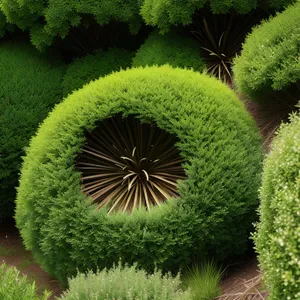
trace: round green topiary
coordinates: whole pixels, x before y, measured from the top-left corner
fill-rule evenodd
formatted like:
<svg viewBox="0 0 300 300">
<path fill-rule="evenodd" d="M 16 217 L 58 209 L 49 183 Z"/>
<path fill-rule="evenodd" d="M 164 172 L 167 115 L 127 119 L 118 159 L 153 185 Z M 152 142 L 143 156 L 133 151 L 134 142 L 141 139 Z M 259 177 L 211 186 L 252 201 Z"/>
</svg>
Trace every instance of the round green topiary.
<svg viewBox="0 0 300 300">
<path fill-rule="evenodd" d="M 265 162 L 263 176 L 261 191 L 260 224 L 258 226 L 258 231 L 255 236 L 256 248 L 259 254 L 259 259 L 270 294 L 270 299 L 274 300 L 285 299 L 300 299 L 300 218 L 299 212 L 300 208 L 300 115 L 292 115 L 290 118 L 290 124 L 283 124 L 272 144 L 271 151 Z"/>
<path fill-rule="evenodd" d="M 158 65 L 159 66 L 166 64 L 168 64 L 174 67 L 187 68 L 192 68 L 197 71 L 201 71 L 205 68 L 205 64 L 201 58 L 200 53 L 200 49 L 199 44 L 195 41 L 189 38 L 181 37 L 174 32 L 163 35 L 159 34 L 159 32 L 153 31 L 145 42 L 137 52 L 133 60 L 133 67 Z"/>
<path fill-rule="evenodd" d="M 115 71 L 119 71 L 121 68 L 124 69 L 131 66 L 132 59 L 134 54 L 130 51 L 122 49 L 113 48 L 106 51 L 100 50 L 95 53 L 82 58 L 75 61 L 68 66 L 62 85 L 64 94 L 66 96 L 76 90 L 83 87 L 83 86 L 91 81 L 99 78 L 99 77 L 107 75 Z"/>
<path fill-rule="evenodd" d="M 46 117 L 48 113 L 61 98 L 62 91 L 61 84 L 64 68 L 57 60 L 49 59 L 41 54 L 35 49 L 29 45 L 17 42 L 0 44 L 0 71 L 1 75 L 0 94 L 0 199 L 0 222 L 4 219 L 13 215 L 14 202 L 16 195 L 15 189 L 18 183 L 18 176 L 21 165 L 21 156 L 24 155 L 24 148 L 28 145 L 32 135 L 34 134 L 40 122 Z"/>
<path fill-rule="evenodd" d="M 46 270 L 57 277 L 62 283 L 66 283 L 66 278 L 76 274 L 76 268 L 80 271 L 111 266 L 120 259 L 130 264 L 135 263 L 149 271 L 157 267 L 174 272 L 194 259 L 202 259 L 210 255 L 218 259 L 243 252 L 247 245 L 249 232 L 255 219 L 262 158 L 261 140 L 254 122 L 248 114 L 234 92 L 217 80 L 195 72 L 163 66 L 133 69 L 111 75 L 92 83 L 70 96 L 51 113 L 32 140 L 23 166 L 17 200 L 16 221 L 27 248 L 32 250 L 33 254 Z M 154 206 L 148 211 L 141 205 L 130 214 L 119 212 L 108 214 L 105 206 L 98 210 L 91 197 L 86 196 L 81 185 L 81 173 L 75 163 L 82 153 L 89 151 L 91 155 L 119 166 L 121 174 L 125 169 L 132 180 L 137 171 L 140 177 L 148 175 L 153 168 L 134 171 L 120 163 L 120 159 L 129 161 L 134 164 L 134 155 L 140 155 L 139 164 L 147 160 L 148 154 L 157 151 L 157 158 L 152 163 L 162 162 L 166 154 L 158 151 L 162 147 L 150 143 L 143 136 L 137 125 L 138 145 L 130 135 L 130 130 L 114 124 L 114 116 L 121 115 L 125 118 L 134 118 L 152 126 L 156 126 L 177 141 L 175 145 L 184 161 L 180 167 L 184 168 L 186 179 L 178 185 L 179 199 L 169 199 L 161 205 Z M 97 133 L 97 128 L 101 128 L 106 120 L 113 123 L 106 130 L 107 140 Z M 102 165 L 95 159 L 94 164 L 86 166 L 101 170 L 113 167 L 107 163 Z M 161 165 L 160 175 L 168 176 L 173 163 Z M 123 142 L 129 150 L 126 156 L 116 154 Z M 139 177 L 135 184 L 137 199 L 143 186 Z M 123 129 L 124 139 L 113 142 L 111 138 L 122 134 Z M 95 145 L 107 150 L 106 155 L 102 150 L 88 149 Z M 161 145 L 168 143 L 170 139 L 158 138 Z M 111 178 L 98 175 L 100 183 Z M 85 139 L 92 134 L 96 140 Z M 156 182 L 164 194 L 165 189 Z M 145 150 L 147 157 L 141 155 Z M 174 149 L 171 142 L 170 152 Z"/>
<path fill-rule="evenodd" d="M 129 300 L 133 300 L 137 299 L 142 300 L 150 300 L 154 299 L 165 300 L 189 300 L 193 299 L 190 290 L 184 291 L 181 288 L 182 284 L 178 274 L 175 278 L 170 274 L 161 275 L 163 274 L 159 271 L 155 271 L 153 274 L 149 275 L 143 270 L 137 270 L 135 266 L 130 267 L 126 266 L 123 269 L 120 265 L 109 270 L 105 269 L 96 273 L 90 272 L 87 274 L 78 274 L 76 277 L 69 280 L 69 289 L 62 295 L 60 299 L 69 300 L 101 300 L 108 299 Z"/>
<path fill-rule="evenodd" d="M 299 82 L 300 78 L 300 2 L 298 1 L 295 5 L 291 6 L 282 13 L 264 22 L 259 26 L 255 28 L 245 41 L 241 55 L 235 60 L 234 71 L 236 85 L 239 91 L 249 95 L 255 100 L 262 102 L 269 100 L 264 94 L 273 90 L 281 90 L 289 87 L 293 84 Z"/>
</svg>

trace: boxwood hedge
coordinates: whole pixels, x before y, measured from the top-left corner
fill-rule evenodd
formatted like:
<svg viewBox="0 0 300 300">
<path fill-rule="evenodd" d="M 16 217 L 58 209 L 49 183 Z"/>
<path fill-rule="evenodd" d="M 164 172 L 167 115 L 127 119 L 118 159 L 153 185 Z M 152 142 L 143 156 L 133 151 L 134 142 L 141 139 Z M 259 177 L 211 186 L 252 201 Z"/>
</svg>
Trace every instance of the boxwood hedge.
<svg viewBox="0 0 300 300">
<path fill-rule="evenodd" d="M 135 263 L 149 271 L 156 267 L 175 272 L 192 259 L 202 259 L 209 255 L 218 260 L 231 255 L 241 253 L 246 249 L 250 230 L 255 219 L 262 159 L 261 140 L 255 124 L 234 92 L 217 80 L 189 70 L 173 69 L 169 66 L 133 69 L 116 73 L 91 83 L 82 89 L 72 94 L 54 109 L 32 140 L 24 160 L 17 200 L 16 220 L 27 249 L 31 249 L 35 257 L 47 271 L 56 276 L 64 284 L 67 278 L 76 274 L 76 267 L 80 271 L 111 266 L 120 259 L 129 264 Z M 155 122 L 158 127 L 178 137 L 177 147 L 185 161 L 183 165 L 187 178 L 179 186 L 180 198 L 167 201 L 162 206 L 155 206 L 150 212 L 139 208 L 130 214 L 124 213 L 107 214 L 106 208 L 95 210 L 96 206 L 81 190 L 81 173 L 75 169 L 75 162 L 85 142 L 85 132 L 94 129 L 98 122 L 121 113 L 125 116 L 132 115 L 144 122 Z"/>
<path fill-rule="evenodd" d="M 255 100 L 262 102 L 267 100 L 264 93 L 274 90 L 283 90 L 300 81 L 300 24 L 299 20 L 300 14 L 300 2 L 298 1 L 295 5 L 291 6 L 282 13 L 264 22 L 253 30 L 244 43 L 242 52 L 240 57 L 235 60 L 234 71 L 236 85 L 239 91 L 249 95 Z"/>
<path fill-rule="evenodd" d="M 65 96 L 66 96 L 73 91 L 83 87 L 83 85 L 102 76 L 108 75 L 114 71 L 119 71 L 121 68 L 126 69 L 127 67 L 131 67 L 132 59 L 134 54 L 130 51 L 122 49 L 112 48 L 107 51 L 99 50 L 93 54 L 84 57 L 76 60 L 68 66 L 66 73 L 65 73 L 62 85 L 63 85 L 63 92 Z"/>
<path fill-rule="evenodd" d="M 259 260 L 264 273 L 265 280 L 268 286 L 270 293 L 269 299 L 275 300 L 284 299 L 300 299 L 300 268 L 299 264 L 300 258 L 300 174 L 299 170 L 300 162 L 300 114 L 291 116 L 290 120 L 290 124 L 286 123 L 282 125 L 277 135 L 272 144 L 272 149 L 265 162 L 263 176 L 261 191 L 260 222 L 258 226 L 258 231 L 255 236 L 256 248 L 259 254 Z"/>
<path fill-rule="evenodd" d="M 203 61 L 200 56 L 200 49 L 199 44 L 195 41 L 191 39 L 186 37 L 182 37 L 174 32 L 169 33 L 165 35 L 161 35 L 158 31 L 153 31 L 143 45 L 140 48 L 137 52 L 133 60 L 133 67 L 158 65 L 159 66 L 166 64 L 168 64 L 174 67 L 187 68 L 193 68 L 194 70 L 201 71 L 204 69 L 205 65 Z"/>
<path fill-rule="evenodd" d="M 21 164 L 21 156 L 24 155 L 24 147 L 28 146 L 31 137 L 35 132 L 40 122 L 42 122 L 52 108 L 61 98 L 62 91 L 61 84 L 64 68 L 57 59 L 46 58 L 46 55 L 42 55 L 35 49 L 31 46 L 20 42 L 11 42 L 0 44 L 0 71 L 1 75 L 0 94 L 0 204 L 0 222 L 5 218 L 13 215 L 13 210 L 16 193 L 15 189 L 18 183 L 18 177 Z"/>
</svg>

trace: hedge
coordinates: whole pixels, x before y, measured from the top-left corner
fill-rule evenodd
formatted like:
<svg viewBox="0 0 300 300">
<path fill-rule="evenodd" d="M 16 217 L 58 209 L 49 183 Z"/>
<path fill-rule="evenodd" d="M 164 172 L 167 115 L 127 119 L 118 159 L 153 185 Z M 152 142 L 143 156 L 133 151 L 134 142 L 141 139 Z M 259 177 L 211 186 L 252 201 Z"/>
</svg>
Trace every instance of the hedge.
<svg viewBox="0 0 300 300">
<path fill-rule="evenodd" d="M 241 92 L 250 95 L 255 101 L 264 102 L 268 99 L 262 95 L 273 90 L 278 91 L 288 88 L 292 85 L 300 80 L 300 25 L 299 21 L 300 11 L 300 2 L 298 1 L 295 5 L 291 6 L 282 13 L 264 22 L 259 26 L 253 29 L 252 33 L 247 38 L 243 46 L 241 56 L 237 58 L 233 69 L 237 88 Z"/>
<path fill-rule="evenodd" d="M 69 300 L 103 300 L 107 299 L 130 300 L 150 300 L 154 299 L 165 300 L 191 300 L 192 298 L 190 291 L 182 291 L 181 286 L 181 282 L 179 276 L 173 277 L 169 274 L 163 275 L 160 271 L 155 271 L 153 274 L 149 275 L 143 270 L 138 270 L 134 267 L 125 266 L 123 269 L 120 265 L 109 270 L 105 269 L 96 273 L 91 272 L 78 274 L 76 277 L 69 280 L 69 288 L 60 299 Z"/>
<path fill-rule="evenodd" d="M 203 259 L 210 255 L 217 260 L 244 252 L 247 247 L 249 232 L 255 219 L 262 158 L 261 139 L 255 124 L 234 92 L 217 80 L 189 70 L 173 69 L 169 66 L 133 69 L 114 74 L 93 82 L 70 96 L 57 106 L 41 126 L 37 134 L 32 140 L 23 164 L 17 200 L 16 221 L 27 249 L 32 250 L 34 256 L 44 269 L 65 284 L 67 278 L 75 275 L 77 271 L 109 267 L 119 260 L 129 264 L 135 263 L 149 272 L 156 267 L 174 272 L 194 258 Z M 132 115 L 146 123 L 155 122 L 159 128 L 178 138 L 177 146 L 184 161 L 183 165 L 187 178 L 179 186 L 180 198 L 168 201 L 148 211 L 139 208 L 130 214 L 124 213 L 107 214 L 105 207 L 99 210 L 81 190 L 81 173 L 75 169 L 75 162 L 85 142 L 85 133 L 94 129 L 97 123 L 120 113 L 125 116 Z"/>
<path fill-rule="evenodd" d="M 156 26 L 163 31 L 167 31 L 171 26 L 181 24 L 186 25 L 192 23 L 192 18 L 195 12 L 200 9 L 208 6 L 212 12 L 216 14 L 225 14 L 235 10 L 239 14 L 246 14 L 257 8 L 270 9 L 279 9 L 284 7 L 287 5 L 295 2 L 295 0 L 270 0 L 266 1 L 250 0 L 234 0 L 236 1 L 228 0 L 198 0 L 176 1 L 152 0 L 144 0 L 141 9 L 141 14 L 148 25 Z"/>
<path fill-rule="evenodd" d="M 1 75 L 0 96 L 0 183 L 0 223 L 4 219 L 13 215 L 14 202 L 16 195 L 15 189 L 18 183 L 18 177 L 21 164 L 21 157 L 25 154 L 24 149 L 29 143 L 31 137 L 35 132 L 40 122 L 42 122 L 52 108 L 61 98 L 61 84 L 64 68 L 57 59 L 48 59 L 45 55 L 41 55 L 37 50 L 27 44 L 15 42 L 0 44 L 0 71 Z"/>
<path fill-rule="evenodd" d="M 260 222 L 258 225 L 258 231 L 255 236 L 256 248 L 259 254 L 259 261 L 264 273 L 264 277 L 270 293 L 269 299 L 300 299 L 300 270 L 299 266 L 300 256 L 300 174 L 299 170 L 300 162 L 300 116 L 299 115 L 292 115 L 290 119 L 290 124 L 286 123 L 282 125 L 277 135 L 272 144 L 271 151 L 267 157 L 264 166 L 263 179 L 260 194 L 261 198 L 260 215 Z"/>
<path fill-rule="evenodd" d="M 198 43 L 192 39 L 180 36 L 174 32 L 164 35 L 160 35 L 158 31 L 153 31 L 150 35 L 145 42 L 140 48 L 137 52 L 133 60 L 133 67 L 158 65 L 159 66 L 166 64 L 168 64 L 174 67 L 187 68 L 193 68 L 194 70 L 201 71 L 206 67 L 203 61 L 200 56 L 200 48 Z"/>
<path fill-rule="evenodd" d="M 109 74 L 115 71 L 119 71 L 121 68 L 126 69 L 127 67 L 131 67 L 132 59 L 134 54 L 130 51 L 122 49 L 112 48 L 107 51 L 99 50 L 95 53 L 76 60 L 68 66 L 62 85 L 64 94 L 66 96 L 73 91 L 83 87 L 87 83 L 98 78 Z"/>
</svg>

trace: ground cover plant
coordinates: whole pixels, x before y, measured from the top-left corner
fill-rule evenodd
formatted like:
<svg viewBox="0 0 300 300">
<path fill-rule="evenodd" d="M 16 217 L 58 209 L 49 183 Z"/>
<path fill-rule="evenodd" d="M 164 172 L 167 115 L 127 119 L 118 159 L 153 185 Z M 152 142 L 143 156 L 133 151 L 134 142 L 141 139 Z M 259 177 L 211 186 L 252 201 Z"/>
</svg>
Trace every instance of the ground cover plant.
<svg viewBox="0 0 300 300">
<path fill-rule="evenodd" d="M 31 283 L 28 281 L 26 276 L 22 276 L 18 270 L 13 267 L 9 267 L 4 263 L 0 265 L 0 299 L 11 300 L 21 299 L 28 300 L 46 300 L 50 298 L 51 293 L 46 290 L 41 297 L 37 295 L 35 283 Z"/>
<path fill-rule="evenodd" d="M 18 183 L 18 176 L 21 165 L 21 156 L 24 155 L 24 149 L 29 143 L 31 137 L 35 132 L 40 122 L 42 122 L 54 105 L 61 100 L 61 82 L 64 71 L 64 67 L 58 59 L 51 58 L 41 54 L 30 45 L 22 42 L 7 42 L 0 45 L 0 71 L 1 75 L 0 98 L 0 176 L 1 183 L 0 188 L 0 222 L 13 215 L 14 203 L 16 195 L 15 189 Z"/>
<path fill-rule="evenodd" d="M 259 254 L 259 260 L 264 273 L 264 278 L 270 293 L 269 299 L 298 299 L 300 296 L 300 270 L 299 266 L 300 252 L 300 218 L 299 214 L 300 204 L 300 176 L 299 172 L 300 156 L 300 119 L 299 115 L 292 115 L 290 118 L 290 124 L 286 123 L 281 126 L 279 131 L 272 144 L 270 153 L 265 161 L 261 193 L 260 220 L 255 238 L 256 248 Z"/>
<path fill-rule="evenodd" d="M 133 60 L 132 67 L 159 65 L 158 66 L 168 64 L 174 67 L 187 68 L 192 68 L 196 71 L 203 71 L 205 67 L 204 63 L 200 56 L 200 48 L 197 42 L 190 38 L 186 37 L 182 37 L 179 33 L 173 32 L 169 33 L 165 35 L 161 35 L 158 31 L 153 31 L 149 36 L 144 43 L 137 52 Z"/>
<path fill-rule="evenodd" d="M 183 291 L 181 287 L 181 281 L 178 274 L 175 278 L 170 274 L 162 275 L 161 271 L 156 271 L 149 276 L 145 271 L 136 269 L 136 266 L 131 267 L 118 265 L 109 270 L 105 269 L 96 273 L 90 272 L 86 274 L 78 274 L 76 277 L 69 280 L 69 288 L 60 299 L 69 300 L 83 300 L 87 299 L 92 300 L 112 299 L 127 300 L 150 300 L 154 299 L 167 300 L 192 300 L 190 290 Z"/>
<path fill-rule="evenodd" d="M 248 36 L 244 44 L 240 57 L 235 60 L 234 73 L 237 90 L 241 93 L 248 96 L 250 101 L 258 103 L 258 105 L 254 104 L 252 106 L 257 106 L 256 113 L 260 124 L 266 137 L 272 136 L 281 121 L 287 121 L 289 113 L 294 110 L 300 98 L 300 26 L 299 22 L 300 8 L 299 0 L 296 4 L 288 8 L 283 12 L 263 23 L 259 26 L 253 29 L 252 33 Z"/>
<path fill-rule="evenodd" d="M 83 86 L 91 81 L 99 78 L 99 77 L 107 75 L 115 71 L 119 71 L 121 69 L 125 69 L 131 66 L 132 58 L 134 54 L 130 51 L 122 49 L 113 48 L 106 51 L 100 50 L 97 51 L 93 54 L 88 55 L 82 58 L 76 60 L 70 64 L 69 64 L 67 69 L 62 83 L 64 97 L 76 90 L 83 87 Z"/>
<path fill-rule="evenodd" d="M 27 248 L 32 250 L 34 256 L 49 273 L 56 276 L 62 283 L 66 283 L 67 277 L 74 276 L 77 268 L 81 271 L 111 266 L 120 259 L 130 264 L 135 262 L 149 272 L 156 267 L 176 272 L 193 257 L 203 258 L 210 255 L 219 260 L 227 256 L 243 252 L 247 248 L 248 237 L 255 215 L 261 164 L 261 141 L 254 122 L 231 90 L 217 80 L 195 72 L 165 67 L 140 68 L 120 72 L 98 80 L 71 95 L 50 114 L 32 140 L 23 165 L 17 202 L 16 221 Z M 107 214 L 108 207 L 97 209 L 98 204 L 83 192 L 81 173 L 76 166 L 77 158 L 86 150 L 86 136 L 106 121 L 119 114 L 125 118 L 131 116 L 144 123 L 153 124 L 178 140 L 175 145 L 184 161 L 181 165 L 187 178 L 178 185 L 179 199 L 169 199 L 161 205 L 152 206 L 150 211 L 145 208 L 135 209 L 131 214 L 119 212 Z M 130 150 L 126 160 L 131 159 L 136 144 L 126 141 Z M 110 148 L 119 146 L 107 140 Z M 140 178 L 147 175 L 140 169 Z M 101 153 L 96 153 L 100 158 L 107 157 Z M 140 179 L 136 184 L 142 184 Z"/>
</svg>

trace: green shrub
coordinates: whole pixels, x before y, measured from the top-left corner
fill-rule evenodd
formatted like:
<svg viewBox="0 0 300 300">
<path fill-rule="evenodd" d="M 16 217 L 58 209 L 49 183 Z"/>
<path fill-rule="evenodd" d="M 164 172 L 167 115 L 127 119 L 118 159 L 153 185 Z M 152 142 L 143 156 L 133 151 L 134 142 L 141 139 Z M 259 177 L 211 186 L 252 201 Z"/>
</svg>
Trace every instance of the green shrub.
<svg viewBox="0 0 300 300">
<path fill-rule="evenodd" d="M 192 299 L 197 300 L 205 300 L 214 299 L 219 296 L 220 296 L 221 292 L 221 288 L 219 286 L 223 273 L 221 269 L 217 267 L 215 263 L 211 262 L 202 264 L 201 266 L 195 266 L 188 270 L 184 276 L 183 281 L 185 285 L 191 289 Z"/>
<path fill-rule="evenodd" d="M 127 267 L 122 268 L 120 265 L 109 270 L 105 269 L 98 273 L 89 272 L 86 274 L 78 274 L 76 277 L 69 280 L 69 290 L 60 298 L 67 300 L 103 300 L 107 299 L 130 300 L 150 300 L 154 299 L 165 300 L 190 300 L 191 298 L 189 291 L 182 291 L 180 287 L 181 283 L 179 276 L 173 278 L 169 273 L 163 276 L 161 272 L 155 270 L 154 274 L 149 275 L 143 270 L 138 270 L 134 267 Z"/>
<path fill-rule="evenodd" d="M 121 68 L 124 69 L 131 66 L 131 63 L 133 55 L 129 50 L 118 49 L 114 48 L 116 49 L 111 49 L 105 52 L 101 50 L 95 53 L 82 58 L 75 61 L 68 66 L 62 85 L 64 94 L 66 96 L 73 91 L 83 87 L 83 86 L 91 81 L 103 76 L 107 75 L 115 71 L 119 71 Z"/>
<path fill-rule="evenodd" d="M 124 22 L 129 23 L 133 27 L 140 23 L 140 17 L 138 16 L 139 8 L 138 1 L 134 0 L 123 1 L 121 4 L 119 0 L 84 1 L 72 0 L 66 2 L 65 0 L 55 0 L 47 1 L 39 0 L 35 1 L 29 0 L 2 0 L 0 5 L 9 22 L 16 25 L 23 30 L 30 29 L 31 39 L 32 43 L 40 50 L 52 44 L 55 37 L 59 36 L 63 39 L 73 27 L 86 26 L 96 20 L 97 24 L 104 25 L 112 21 Z"/>
<path fill-rule="evenodd" d="M 299 264 L 300 258 L 300 175 L 299 171 L 300 163 L 300 115 L 292 115 L 290 119 L 291 124 L 283 124 L 272 144 L 271 151 L 265 161 L 261 191 L 260 222 L 258 226 L 258 231 L 255 236 L 256 248 L 259 254 L 259 260 L 264 273 L 265 281 L 269 289 L 270 295 L 269 299 L 275 300 L 284 299 L 300 299 L 300 268 Z"/>
<path fill-rule="evenodd" d="M 152 32 L 146 41 L 137 52 L 135 57 L 133 60 L 133 67 L 158 65 L 159 66 L 166 64 L 168 64 L 174 67 L 187 68 L 192 68 L 197 71 L 202 71 L 205 66 L 203 61 L 200 56 L 200 49 L 199 44 L 195 41 L 189 38 L 181 37 L 175 33 L 170 33 L 165 35 L 161 35 L 156 31 Z"/>
<path fill-rule="evenodd" d="M 266 1 L 250 0 L 199 0 L 177 1 L 151 0 L 144 0 L 141 7 L 141 14 L 148 25 L 158 26 L 162 31 L 168 30 L 171 25 L 184 24 L 184 25 L 192 23 L 192 17 L 196 11 L 208 5 L 213 13 L 218 14 L 224 14 L 233 10 L 240 14 L 245 14 L 259 7 L 266 9 L 266 8 L 277 9 L 281 8 L 291 3 L 295 2 L 295 0 L 270 0 Z"/>
<path fill-rule="evenodd" d="M 58 62 L 53 62 L 40 54 L 35 49 L 28 45 L 15 42 L 3 43 L 0 46 L 0 71 L 1 75 L 0 96 L 0 179 L 1 183 L 0 188 L 0 222 L 5 218 L 13 215 L 13 211 L 15 196 L 15 188 L 18 183 L 18 176 L 21 165 L 21 157 L 24 153 L 24 149 L 29 143 L 30 138 L 35 132 L 39 124 L 47 115 L 52 108 L 61 98 L 61 82 L 64 68 L 58 65 Z"/>
<path fill-rule="evenodd" d="M 239 91 L 249 95 L 256 101 L 264 102 L 268 99 L 263 95 L 271 90 L 281 90 L 287 88 L 292 84 L 300 81 L 300 25 L 299 21 L 300 13 L 300 2 L 298 1 L 295 5 L 290 7 L 280 14 L 264 22 L 259 26 L 255 28 L 245 41 L 241 55 L 235 61 L 234 72 L 236 84 Z"/>
<path fill-rule="evenodd" d="M 261 139 L 255 124 L 234 92 L 217 80 L 190 70 L 174 69 L 168 66 L 127 70 L 108 76 L 92 83 L 68 97 L 64 102 L 57 106 L 45 121 L 32 141 L 23 165 L 17 200 L 16 221 L 27 248 L 32 250 L 33 254 L 46 270 L 57 277 L 62 283 L 66 283 L 66 278 L 76 274 L 76 267 L 80 272 L 111 266 L 120 259 L 125 263 L 131 264 L 135 262 L 147 271 L 157 268 L 175 272 L 190 261 L 192 257 L 200 260 L 210 255 L 219 260 L 230 255 L 241 253 L 246 249 L 249 232 L 256 215 L 262 156 Z M 147 123 L 155 122 L 159 128 L 178 138 L 177 148 L 185 161 L 183 165 L 187 178 L 178 185 L 180 198 L 167 201 L 160 206 L 155 206 L 149 211 L 138 209 L 129 214 L 123 213 L 107 214 L 106 208 L 98 209 L 82 191 L 80 173 L 74 166 L 85 142 L 85 133 L 94 129 L 100 122 L 119 114 L 130 115 Z"/>
<path fill-rule="evenodd" d="M 37 296 L 35 282 L 31 283 L 28 281 L 26 276 L 22 276 L 19 271 L 15 268 L 9 267 L 5 264 L 0 264 L 0 299 L 11 300 L 21 299 L 28 300 L 46 300 L 50 297 L 51 293 L 45 290 L 44 293 L 41 297 Z"/>
</svg>

